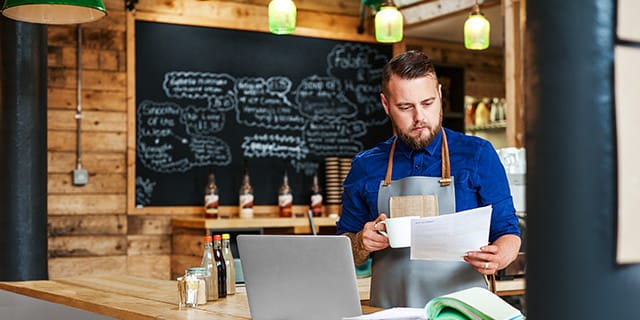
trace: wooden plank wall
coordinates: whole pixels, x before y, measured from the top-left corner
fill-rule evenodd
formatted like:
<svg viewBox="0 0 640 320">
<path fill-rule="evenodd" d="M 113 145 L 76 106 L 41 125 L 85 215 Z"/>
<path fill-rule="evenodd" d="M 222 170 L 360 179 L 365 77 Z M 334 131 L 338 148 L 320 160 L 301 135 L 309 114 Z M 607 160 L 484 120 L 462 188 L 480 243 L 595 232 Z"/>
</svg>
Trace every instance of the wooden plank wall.
<svg viewBox="0 0 640 320">
<path fill-rule="evenodd" d="M 76 26 L 48 26 L 48 194 L 49 274 L 52 279 L 70 276 L 108 274 L 127 274 L 169 279 L 172 233 L 170 222 L 175 213 L 158 211 L 151 214 L 127 214 L 127 192 L 132 186 L 127 186 L 127 142 L 129 138 L 127 100 L 127 14 L 122 0 L 106 0 L 108 16 L 100 21 L 83 25 L 82 52 L 82 152 L 83 166 L 91 174 L 87 186 L 77 187 L 72 185 L 71 172 L 75 168 L 76 136 L 75 112 L 76 106 L 76 57 L 77 33 Z M 208 19 L 222 21 L 230 28 L 245 28 L 251 30 L 266 30 L 266 0 L 209 1 L 187 0 L 140 0 L 135 7 L 139 13 L 171 15 L 183 23 L 203 24 Z M 467 66 L 467 93 L 475 95 L 504 96 L 503 65 L 500 51 L 489 54 L 473 53 L 449 44 L 418 41 L 409 43 L 419 46 L 436 61 Z M 325 36 L 331 34 L 341 39 L 361 40 L 368 37 L 356 34 L 356 27 L 359 22 L 359 1 L 339 0 L 309 1 L 297 0 L 299 29 L 307 35 Z"/>
</svg>

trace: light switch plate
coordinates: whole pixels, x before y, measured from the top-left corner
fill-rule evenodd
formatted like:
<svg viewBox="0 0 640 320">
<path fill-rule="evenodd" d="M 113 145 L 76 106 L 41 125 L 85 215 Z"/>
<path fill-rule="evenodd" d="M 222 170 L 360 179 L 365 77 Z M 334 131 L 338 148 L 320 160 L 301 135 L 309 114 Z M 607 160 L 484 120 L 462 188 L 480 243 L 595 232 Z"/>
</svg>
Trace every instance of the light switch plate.
<svg viewBox="0 0 640 320">
<path fill-rule="evenodd" d="M 77 186 L 82 186 L 87 184 L 88 182 L 88 174 L 87 170 L 83 169 L 77 169 L 73 170 L 73 184 Z"/>
</svg>

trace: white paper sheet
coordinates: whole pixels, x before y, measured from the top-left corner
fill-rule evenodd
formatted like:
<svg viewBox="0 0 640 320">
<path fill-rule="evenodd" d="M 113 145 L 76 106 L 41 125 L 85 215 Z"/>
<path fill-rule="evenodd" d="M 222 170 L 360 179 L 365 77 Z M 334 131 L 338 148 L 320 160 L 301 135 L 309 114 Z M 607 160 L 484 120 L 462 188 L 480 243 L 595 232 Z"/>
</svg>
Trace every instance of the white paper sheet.
<svg viewBox="0 0 640 320">
<path fill-rule="evenodd" d="M 343 320 L 358 320 L 362 319 L 375 320 L 421 320 L 423 319 L 426 320 L 426 314 L 424 308 L 416 308 L 397 307 L 369 314 L 367 314 L 355 317 L 343 318 Z"/>
<path fill-rule="evenodd" d="M 443 215 L 435 217 L 429 217 L 412 220 L 411 235 L 411 254 L 410 258 L 413 260 L 433 260 L 462 261 L 465 254 L 469 251 L 479 251 L 481 246 L 488 244 L 489 231 L 492 207 L 488 206 L 463 211 L 456 213 Z"/>
</svg>

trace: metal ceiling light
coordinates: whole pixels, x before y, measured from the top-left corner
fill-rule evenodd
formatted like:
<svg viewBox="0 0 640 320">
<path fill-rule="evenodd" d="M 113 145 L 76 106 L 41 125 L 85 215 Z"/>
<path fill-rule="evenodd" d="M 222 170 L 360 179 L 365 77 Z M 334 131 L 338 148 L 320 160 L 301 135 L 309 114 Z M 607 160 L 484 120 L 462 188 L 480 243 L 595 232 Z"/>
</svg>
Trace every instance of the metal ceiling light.
<svg viewBox="0 0 640 320">
<path fill-rule="evenodd" d="M 483 50 L 489 48 L 490 38 L 490 22 L 485 18 L 483 13 L 480 12 L 479 6 L 476 0 L 476 2 L 464 25 L 464 38 L 465 48 L 472 50 Z"/>
<path fill-rule="evenodd" d="M 268 12 L 269 29 L 272 33 L 281 35 L 284 34 L 290 34 L 295 30 L 296 24 L 296 18 L 297 12 L 295 4 L 292 0 L 272 0 L 269 5 Z"/>
<path fill-rule="evenodd" d="M 394 4 L 387 2 L 381 6 L 375 16 L 375 34 L 377 42 L 392 43 L 402 41 L 403 37 L 403 18 L 402 14 Z"/>
<path fill-rule="evenodd" d="M 105 16 L 107 12 L 102 0 L 6 0 L 2 10 L 2 14 L 7 17 L 15 20 L 33 23 L 50 24 L 77 24 L 95 21 Z"/>
</svg>

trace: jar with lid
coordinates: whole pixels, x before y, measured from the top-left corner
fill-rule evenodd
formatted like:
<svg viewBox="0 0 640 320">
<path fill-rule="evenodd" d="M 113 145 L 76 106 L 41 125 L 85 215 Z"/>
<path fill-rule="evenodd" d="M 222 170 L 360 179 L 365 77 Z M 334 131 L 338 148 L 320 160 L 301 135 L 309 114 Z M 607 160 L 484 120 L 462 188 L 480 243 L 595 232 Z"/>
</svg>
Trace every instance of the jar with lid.
<svg viewBox="0 0 640 320">
<path fill-rule="evenodd" d="M 185 275 L 185 279 L 187 279 L 187 306 L 195 306 L 207 303 L 207 294 L 206 289 L 209 285 L 208 284 L 210 281 L 210 276 L 206 268 L 202 267 L 192 267 L 187 269 Z M 189 287 L 189 280 L 195 278 L 198 282 L 197 289 L 197 293 L 195 297 L 195 301 L 193 301 L 193 294 L 190 294 Z"/>
</svg>

